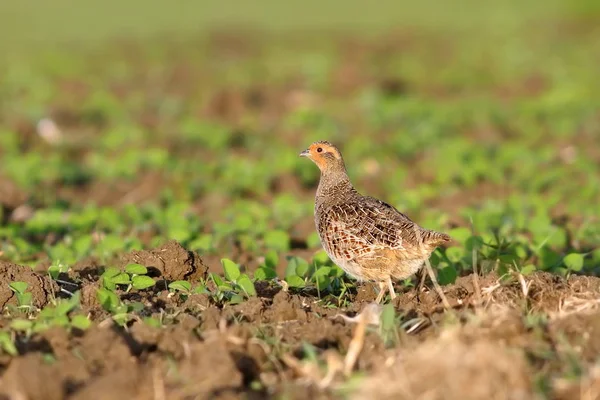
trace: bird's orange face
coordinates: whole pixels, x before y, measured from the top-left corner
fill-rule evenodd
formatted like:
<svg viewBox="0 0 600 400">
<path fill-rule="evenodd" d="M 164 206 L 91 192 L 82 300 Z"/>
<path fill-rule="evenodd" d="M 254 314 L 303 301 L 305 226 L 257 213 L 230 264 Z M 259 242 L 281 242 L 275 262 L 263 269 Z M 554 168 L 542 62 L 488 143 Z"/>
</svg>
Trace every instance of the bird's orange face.
<svg viewBox="0 0 600 400">
<path fill-rule="evenodd" d="M 310 159 L 318 166 L 320 170 L 323 170 L 333 163 L 339 162 L 342 158 L 340 152 L 335 146 L 328 142 L 324 141 L 318 141 L 320 142 L 315 142 L 309 146 L 309 148 L 300 153 L 300 157 L 306 157 Z"/>
</svg>

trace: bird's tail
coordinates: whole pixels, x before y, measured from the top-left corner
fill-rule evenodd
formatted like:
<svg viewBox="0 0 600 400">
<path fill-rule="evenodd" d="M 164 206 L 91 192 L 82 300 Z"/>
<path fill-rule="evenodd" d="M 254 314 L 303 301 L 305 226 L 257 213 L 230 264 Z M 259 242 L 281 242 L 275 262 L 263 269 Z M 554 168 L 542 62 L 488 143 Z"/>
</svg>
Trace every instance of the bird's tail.
<svg viewBox="0 0 600 400">
<path fill-rule="evenodd" d="M 423 242 L 428 245 L 434 248 L 446 243 L 450 242 L 452 239 L 450 236 L 444 233 L 429 230 L 424 233 L 423 238 Z"/>
</svg>

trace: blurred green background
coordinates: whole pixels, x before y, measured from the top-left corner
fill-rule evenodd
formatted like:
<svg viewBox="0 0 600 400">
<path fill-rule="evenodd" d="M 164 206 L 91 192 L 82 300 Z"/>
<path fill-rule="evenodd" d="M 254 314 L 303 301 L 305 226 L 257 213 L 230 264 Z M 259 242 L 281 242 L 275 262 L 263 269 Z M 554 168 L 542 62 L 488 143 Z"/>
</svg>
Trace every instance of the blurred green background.
<svg viewBox="0 0 600 400">
<path fill-rule="evenodd" d="M 351 30 L 362 34 L 379 32 L 391 28 L 424 27 L 436 30 L 466 30 L 479 33 L 492 32 L 502 35 L 511 34 L 516 28 L 541 21 L 575 18 L 599 12 L 598 2 L 591 0 L 550 0 L 546 1 L 534 0 L 523 1 L 509 0 L 486 1 L 466 0 L 450 1 L 446 0 L 404 1 L 383 0 L 376 3 L 354 0 L 333 0 L 325 2 L 313 0 L 283 2 L 270 0 L 258 1 L 226 2 L 214 0 L 165 2 L 133 0 L 122 1 L 110 0 L 100 2 L 89 0 L 59 0 L 53 1 L 32 0 L 28 1 L 7 1 L 0 3 L 0 48 L 14 50 L 68 43 L 86 44 L 117 37 L 147 37 L 158 34 L 187 35 L 201 34 L 216 28 L 256 28 L 276 31 L 305 30 Z"/>
</svg>

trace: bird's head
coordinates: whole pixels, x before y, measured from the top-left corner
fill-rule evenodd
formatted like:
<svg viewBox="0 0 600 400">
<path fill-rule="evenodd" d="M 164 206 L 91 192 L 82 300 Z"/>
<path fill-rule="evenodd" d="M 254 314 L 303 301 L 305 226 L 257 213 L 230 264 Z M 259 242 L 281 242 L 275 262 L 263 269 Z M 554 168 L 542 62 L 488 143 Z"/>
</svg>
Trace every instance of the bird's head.
<svg viewBox="0 0 600 400">
<path fill-rule="evenodd" d="M 329 142 L 325 141 L 318 141 L 313 143 L 305 150 L 300 153 L 300 157 L 306 157 L 313 161 L 323 173 L 331 170 L 337 170 L 341 169 L 345 172 L 345 168 L 342 156 L 338 148 Z"/>
</svg>

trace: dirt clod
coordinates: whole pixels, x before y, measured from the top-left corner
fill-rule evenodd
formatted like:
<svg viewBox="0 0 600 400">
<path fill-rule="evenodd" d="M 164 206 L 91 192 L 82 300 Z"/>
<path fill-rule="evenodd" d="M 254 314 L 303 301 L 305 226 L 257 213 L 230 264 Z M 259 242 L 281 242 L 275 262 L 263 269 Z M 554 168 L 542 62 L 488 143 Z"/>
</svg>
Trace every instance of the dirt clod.
<svg viewBox="0 0 600 400">
<path fill-rule="evenodd" d="M 132 263 L 138 263 L 144 265 L 150 269 L 156 269 L 165 280 L 175 280 L 188 279 L 193 281 L 205 277 L 208 270 L 201 257 L 193 251 L 189 251 L 182 247 L 178 242 L 171 240 L 166 243 L 162 246 L 152 250 L 134 251 L 123 256 L 121 261 L 122 267 Z"/>
<path fill-rule="evenodd" d="M 4 261 L 0 261 L 0 281 L 4 283 L 0 287 L 0 308 L 4 308 L 8 304 L 17 305 L 17 300 L 14 292 L 10 289 L 9 284 L 16 281 L 22 281 L 28 283 L 27 292 L 32 292 L 32 305 L 36 307 L 41 308 L 47 304 L 53 293 L 58 293 L 59 289 L 57 285 L 48 276 L 35 273 L 31 268 Z"/>
<path fill-rule="evenodd" d="M 526 361 L 519 352 L 492 342 L 482 340 L 471 343 L 464 343 L 451 334 L 439 338 L 427 341 L 413 349 L 403 349 L 398 353 L 394 362 L 391 366 L 380 367 L 380 372 L 365 381 L 353 398 L 402 399 L 426 398 L 431 399 L 529 399 L 534 397 L 529 377 L 530 371 Z"/>
<path fill-rule="evenodd" d="M 32 353 L 13 360 L 8 368 L 0 380 L 0 394 L 11 399 L 44 400 L 62 400 L 64 395 L 62 381 L 56 377 L 59 373 L 58 366 L 45 363 L 41 353 Z"/>
</svg>

